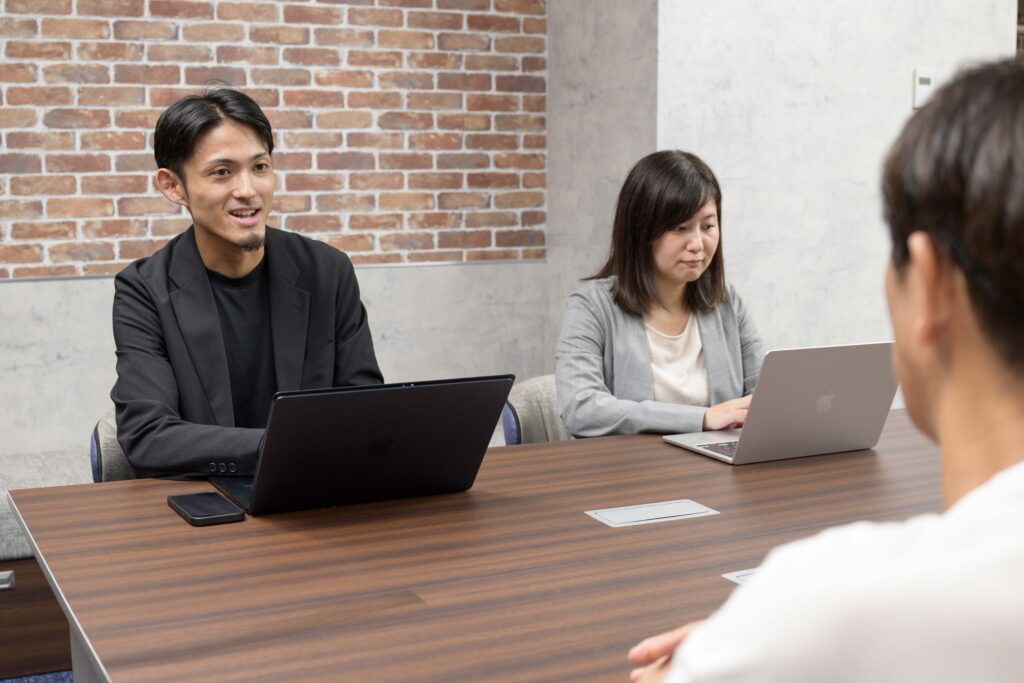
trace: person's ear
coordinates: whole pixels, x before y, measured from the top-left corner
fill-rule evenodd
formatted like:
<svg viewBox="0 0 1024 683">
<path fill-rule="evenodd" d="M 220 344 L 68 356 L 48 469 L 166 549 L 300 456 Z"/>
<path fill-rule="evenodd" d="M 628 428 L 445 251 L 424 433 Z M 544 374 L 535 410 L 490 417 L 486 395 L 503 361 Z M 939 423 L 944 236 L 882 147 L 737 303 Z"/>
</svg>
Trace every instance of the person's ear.
<svg viewBox="0 0 1024 683">
<path fill-rule="evenodd" d="M 954 315 L 956 306 L 956 269 L 939 249 L 931 236 L 924 232 L 918 231 L 908 236 L 907 241 L 909 256 L 904 275 L 912 311 L 913 323 L 912 332 L 917 343 L 927 346 L 935 346 L 944 336 Z"/>
<path fill-rule="evenodd" d="M 170 201 L 181 206 L 188 207 L 188 196 L 184 184 L 178 176 L 171 170 L 164 168 L 160 168 L 157 172 L 154 178 L 154 186 Z"/>
</svg>

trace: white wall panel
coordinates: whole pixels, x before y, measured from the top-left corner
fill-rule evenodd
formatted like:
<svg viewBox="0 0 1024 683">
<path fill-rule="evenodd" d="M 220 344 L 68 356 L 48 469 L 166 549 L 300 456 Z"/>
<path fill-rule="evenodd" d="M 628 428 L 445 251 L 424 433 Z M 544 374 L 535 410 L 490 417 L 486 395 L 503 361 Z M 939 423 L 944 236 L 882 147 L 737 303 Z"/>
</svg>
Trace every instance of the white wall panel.
<svg viewBox="0 0 1024 683">
<path fill-rule="evenodd" d="M 964 63 L 1013 55 L 1017 5 L 1011 0 L 837 0 L 833 1 L 661 0 L 659 4 L 658 147 L 692 150 L 712 165 L 723 187 L 723 237 L 728 275 L 748 302 L 769 348 L 868 341 L 891 337 L 884 301 L 882 281 L 889 241 L 881 214 L 879 179 L 883 156 L 912 110 L 913 70 L 928 66 L 941 82 Z"/>
</svg>

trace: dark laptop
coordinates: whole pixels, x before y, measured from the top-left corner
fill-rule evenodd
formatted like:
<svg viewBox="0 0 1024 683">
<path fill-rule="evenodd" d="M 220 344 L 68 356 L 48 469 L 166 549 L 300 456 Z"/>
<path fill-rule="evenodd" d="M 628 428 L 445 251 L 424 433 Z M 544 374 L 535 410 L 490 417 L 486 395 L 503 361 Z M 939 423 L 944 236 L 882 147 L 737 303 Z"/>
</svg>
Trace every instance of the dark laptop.
<svg viewBox="0 0 1024 683">
<path fill-rule="evenodd" d="M 326 389 L 279 392 L 274 397 L 254 477 L 211 477 L 210 482 L 253 516 L 258 515 L 426 495 L 466 491 L 473 484 L 513 382 L 513 375 L 494 376 Z"/>
</svg>

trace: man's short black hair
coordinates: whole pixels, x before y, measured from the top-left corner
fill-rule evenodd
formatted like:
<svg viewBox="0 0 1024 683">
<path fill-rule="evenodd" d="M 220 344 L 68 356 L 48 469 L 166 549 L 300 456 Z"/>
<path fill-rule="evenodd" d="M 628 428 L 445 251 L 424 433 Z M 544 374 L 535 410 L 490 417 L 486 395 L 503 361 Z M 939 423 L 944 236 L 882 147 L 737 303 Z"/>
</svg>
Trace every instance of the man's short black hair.
<svg viewBox="0 0 1024 683">
<path fill-rule="evenodd" d="M 909 260 L 907 237 L 915 231 L 927 232 L 945 257 L 963 273 L 973 308 L 981 326 L 1003 361 L 1024 375 L 1024 242 L 1024 64 L 1013 59 L 975 67 L 960 73 L 910 119 L 890 151 L 884 167 L 882 185 L 885 213 L 892 237 L 892 261 L 898 274 Z"/>
<path fill-rule="evenodd" d="M 715 201 L 719 227 L 721 226 L 722 194 L 717 178 L 708 166 L 694 154 L 677 150 L 663 150 L 644 156 L 630 171 L 619 194 L 613 226 L 611 247 L 608 259 L 599 272 L 587 279 L 616 277 L 612 296 L 621 309 L 642 316 L 652 303 L 660 301 L 655 279 L 653 245 L 665 232 L 688 220 L 710 201 Z M 727 300 L 721 237 L 718 246 L 706 271 L 685 290 L 684 299 L 689 310 L 704 312 Z"/>
<path fill-rule="evenodd" d="M 160 116 L 155 128 L 154 155 L 158 168 L 168 168 L 184 182 L 183 166 L 191 155 L 200 136 L 226 119 L 249 126 L 255 130 L 264 141 L 268 154 L 272 154 L 274 145 L 271 124 L 260 107 L 253 99 L 240 91 L 228 88 L 215 88 L 207 90 L 201 95 L 186 96 L 168 107 Z"/>
</svg>

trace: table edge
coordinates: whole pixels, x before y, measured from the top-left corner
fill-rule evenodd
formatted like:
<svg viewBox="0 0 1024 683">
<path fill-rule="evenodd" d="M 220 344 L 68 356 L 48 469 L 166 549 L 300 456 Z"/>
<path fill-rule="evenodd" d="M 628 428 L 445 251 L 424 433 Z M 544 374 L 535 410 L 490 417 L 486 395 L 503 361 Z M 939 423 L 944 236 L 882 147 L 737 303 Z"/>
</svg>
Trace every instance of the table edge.
<svg viewBox="0 0 1024 683">
<path fill-rule="evenodd" d="M 71 640 L 77 642 L 81 649 L 89 658 L 94 672 L 99 673 L 106 682 L 111 680 L 109 675 L 66 598 L 37 545 L 22 516 L 10 491 L 8 491 L 7 496 L 10 506 L 19 525 L 25 534 L 33 553 L 34 557 L 56 598 L 68 622 L 71 633 Z"/>
</svg>

